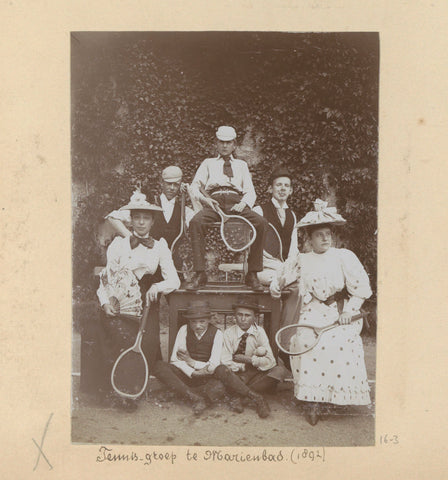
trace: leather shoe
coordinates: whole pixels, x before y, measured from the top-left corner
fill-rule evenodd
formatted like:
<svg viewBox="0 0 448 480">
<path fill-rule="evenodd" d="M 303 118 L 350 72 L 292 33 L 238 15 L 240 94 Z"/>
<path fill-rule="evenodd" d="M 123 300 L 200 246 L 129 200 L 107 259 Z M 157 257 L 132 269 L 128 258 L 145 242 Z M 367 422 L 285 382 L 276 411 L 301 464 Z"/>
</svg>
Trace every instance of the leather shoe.
<svg viewBox="0 0 448 480">
<path fill-rule="evenodd" d="M 196 290 L 207 285 L 207 276 L 205 272 L 196 272 L 191 282 L 187 283 L 186 288 L 188 290 Z"/>
<path fill-rule="evenodd" d="M 305 418 L 310 425 L 314 426 L 318 423 L 319 419 L 319 404 L 317 403 L 313 403 L 310 407 L 308 411 L 305 415 Z"/>
<path fill-rule="evenodd" d="M 198 396 L 197 397 L 197 398 L 192 400 L 192 407 L 194 414 L 194 415 L 199 416 L 205 410 L 207 406 L 205 401 L 202 397 Z"/>
<path fill-rule="evenodd" d="M 242 399 L 239 397 L 232 397 L 230 400 L 229 405 L 230 403 L 230 410 L 237 413 L 243 413 L 244 409 L 243 402 L 242 404 Z"/>
<path fill-rule="evenodd" d="M 245 284 L 255 291 L 262 291 L 265 289 L 264 288 L 259 281 L 256 272 L 248 272 L 245 278 Z"/>
<path fill-rule="evenodd" d="M 261 418 L 265 418 L 269 416 L 270 412 L 270 408 L 267 402 L 262 395 L 255 393 L 251 393 L 249 396 L 254 402 L 256 406 L 256 410 L 259 417 Z"/>
</svg>

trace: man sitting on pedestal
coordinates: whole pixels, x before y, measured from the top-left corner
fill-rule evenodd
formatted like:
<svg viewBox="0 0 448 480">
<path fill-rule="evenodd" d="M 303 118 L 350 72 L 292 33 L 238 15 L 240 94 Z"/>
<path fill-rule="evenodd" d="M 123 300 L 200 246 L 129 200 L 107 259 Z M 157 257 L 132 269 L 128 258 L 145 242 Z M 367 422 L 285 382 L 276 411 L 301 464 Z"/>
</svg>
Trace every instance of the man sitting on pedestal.
<svg viewBox="0 0 448 480">
<path fill-rule="evenodd" d="M 254 204 L 256 196 L 250 172 L 245 161 L 234 158 L 232 154 L 236 147 L 236 133 L 233 127 L 227 126 L 222 126 L 216 131 L 218 156 L 214 158 L 208 158 L 204 160 L 198 169 L 191 185 L 191 194 L 203 204 L 204 208 L 193 217 L 190 223 L 190 233 L 193 251 L 194 270 L 196 274 L 187 288 L 195 290 L 206 285 L 207 277 L 205 270 L 205 237 L 207 224 L 217 221 L 219 217 L 213 207 L 217 204 L 225 213 L 243 216 L 254 225 L 256 232 L 256 239 L 250 248 L 248 259 L 248 272 L 244 282 L 255 291 L 264 290 L 257 277 L 257 273 L 263 269 L 263 246 L 267 223 L 265 219 L 251 210 Z M 210 198 L 203 195 L 200 189 L 204 189 Z"/>
</svg>

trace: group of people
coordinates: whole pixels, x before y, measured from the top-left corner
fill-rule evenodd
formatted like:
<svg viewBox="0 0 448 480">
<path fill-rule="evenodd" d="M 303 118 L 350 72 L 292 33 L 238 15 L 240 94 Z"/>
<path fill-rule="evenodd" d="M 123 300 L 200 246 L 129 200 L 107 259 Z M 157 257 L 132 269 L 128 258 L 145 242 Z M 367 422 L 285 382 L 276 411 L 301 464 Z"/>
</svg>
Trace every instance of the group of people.
<svg viewBox="0 0 448 480">
<path fill-rule="evenodd" d="M 250 172 L 245 161 L 233 157 L 236 146 L 236 131 L 230 126 L 221 126 L 216 133 L 217 157 L 203 160 L 190 185 L 182 184 L 182 171 L 176 165 L 162 171 L 161 194 L 151 204 L 139 190 L 133 194 L 129 204 L 109 214 L 107 218 L 118 234 L 108 248 L 106 271 L 130 270 L 138 283 L 143 304 L 149 298 L 149 316 L 142 347 L 148 361 L 150 373 L 189 402 L 196 414 L 225 397 L 230 399 L 231 410 L 242 413 L 245 403 L 253 404 L 260 418 L 268 417 L 270 410 L 263 393 L 274 393 L 278 383 L 288 375 L 293 375 L 295 397 L 306 405 L 306 419 L 313 426 L 319 421 L 323 405 L 365 405 L 371 403 L 361 338 L 362 320 L 351 321 L 371 293 L 368 276 L 355 254 L 348 250 L 333 248 L 331 243 L 333 228 L 346 222 L 335 210 L 320 200 L 315 201 L 315 208 L 299 221 L 286 203 L 292 192 L 292 178 L 287 170 L 280 168 L 273 170 L 270 180 L 271 201 L 255 207 L 256 196 Z M 251 291 L 260 292 L 269 287 L 271 296 L 282 299 L 281 326 L 299 323 L 322 327 L 338 321 L 340 326 L 323 334 L 317 346 L 302 355 L 276 359 L 265 331 L 256 321 L 261 308 L 254 294 L 241 297 L 232 307 L 236 324 L 222 332 L 212 324 L 210 305 L 204 301 L 191 302 L 184 316 L 188 323 L 180 327 L 169 362 L 162 361 L 159 333 L 159 298 L 179 288 L 181 283 L 172 259 L 170 247 L 181 230 L 181 211 L 179 193 L 183 188 L 189 192 L 194 210 L 186 207 L 185 222 L 189 229 L 193 254 L 194 276 L 185 288 L 195 290 L 206 286 L 205 239 L 208 224 L 217 220 L 216 205 L 226 213 L 244 216 L 256 229 L 256 238 L 249 250 L 245 283 Z M 107 294 L 107 289 L 101 282 L 97 293 L 102 308 L 99 318 L 85 323 L 83 339 L 81 387 L 127 410 L 137 409 L 137 402 L 111 394 L 110 373 L 113 362 L 122 350 L 132 344 L 138 329 L 136 322 L 120 314 L 120 310 Z M 312 252 L 301 254 L 297 244 L 297 228 L 306 229 Z M 267 237 L 269 228 L 273 229 L 281 245 L 281 255 L 274 255 Z"/>
</svg>

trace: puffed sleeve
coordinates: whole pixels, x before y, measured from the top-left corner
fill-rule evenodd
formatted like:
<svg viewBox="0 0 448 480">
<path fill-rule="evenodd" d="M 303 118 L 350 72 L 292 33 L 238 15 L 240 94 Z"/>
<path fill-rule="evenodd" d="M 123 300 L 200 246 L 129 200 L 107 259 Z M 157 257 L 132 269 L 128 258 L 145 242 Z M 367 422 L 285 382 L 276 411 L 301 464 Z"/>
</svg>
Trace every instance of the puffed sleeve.
<svg viewBox="0 0 448 480">
<path fill-rule="evenodd" d="M 159 293 L 168 294 L 180 287 L 180 280 L 173 262 L 170 249 L 169 249 L 165 239 L 161 238 L 158 242 L 159 254 L 159 263 L 161 270 L 162 276 L 164 280 L 155 284 L 157 287 Z"/>
<path fill-rule="evenodd" d="M 340 249 L 339 251 L 343 272 L 345 279 L 345 283 L 347 290 L 350 295 L 349 299 L 344 307 L 344 311 L 350 312 L 358 311 L 365 299 L 369 298 L 372 294 L 368 276 L 363 266 L 355 254 L 349 250 L 345 249 Z"/>
<path fill-rule="evenodd" d="M 107 263 L 101 274 L 100 279 L 99 287 L 97 291 L 97 295 L 101 305 L 102 306 L 107 303 L 109 303 L 109 295 L 106 287 L 101 279 L 103 275 L 107 275 L 107 270 L 118 270 L 120 267 L 120 261 L 122 252 L 123 240 L 121 237 L 116 237 L 109 246 L 107 250 Z"/>
</svg>

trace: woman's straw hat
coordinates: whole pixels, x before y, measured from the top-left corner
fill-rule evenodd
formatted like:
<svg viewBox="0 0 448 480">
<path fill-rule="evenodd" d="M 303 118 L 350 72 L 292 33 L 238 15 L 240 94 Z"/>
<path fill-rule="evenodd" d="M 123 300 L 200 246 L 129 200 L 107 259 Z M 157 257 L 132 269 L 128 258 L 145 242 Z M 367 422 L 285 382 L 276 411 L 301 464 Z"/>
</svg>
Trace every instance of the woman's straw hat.
<svg viewBox="0 0 448 480">
<path fill-rule="evenodd" d="M 328 207 L 328 202 L 317 199 L 314 203 L 315 210 L 307 213 L 297 224 L 297 228 L 318 225 L 322 224 L 343 225 L 347 222 L 342 216 L 338 214 L 335 207 Z"/>
<path fill-rule="evenodd" d="M 120 210 L 137 210 L 158 211 L 164 211 L 160 206 L 154 205 L 150 203 L 146 200 L 146 196 L 140 190 L 136 190 L 131 197 L 129 204 L 126 205 L 120 208 Z"/>
</svg>

